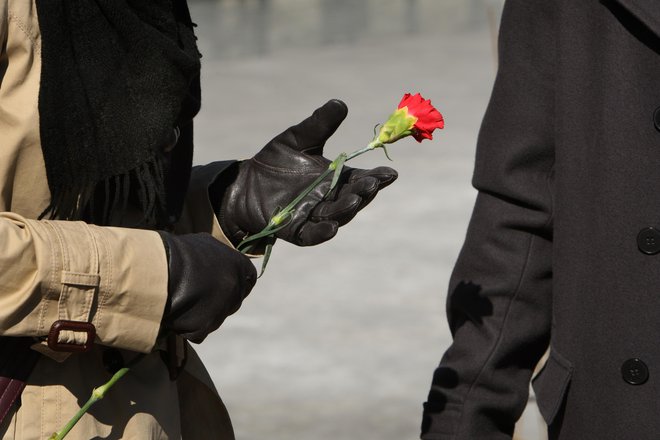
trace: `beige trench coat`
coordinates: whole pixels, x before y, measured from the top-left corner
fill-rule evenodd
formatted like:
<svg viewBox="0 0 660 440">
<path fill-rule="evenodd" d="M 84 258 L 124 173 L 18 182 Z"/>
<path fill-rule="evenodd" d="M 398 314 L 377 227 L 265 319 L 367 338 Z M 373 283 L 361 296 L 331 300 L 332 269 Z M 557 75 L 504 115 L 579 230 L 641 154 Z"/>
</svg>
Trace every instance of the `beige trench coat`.
<svg viewBox="0 0 660 440">
<path fill-rule="evenodd" d="M 40 76 L 40 34 L 35 6 L 32 0 L 0 0 L 0 204 L 0 335 L 44 337 L 57 319 L 67 319 L 92 322 L 97 330 L 96 344 L 91 352 L 61 357 L 41 343 L 32 346 L 43 353 L 28 381 L 20 408 L 0 426 L 0 436 L 4 439 L 45 439 L 61 428 L 88 398 L 92 389 L 111 378 L 102 363 L 102 353 L 108 346 L 120 349 L 128 361 L 138 352 L 149 354 L 112 389 L 108 396 L 84 416 L 67 438 L 76 439 L 104 438 L 159 439 L 233 438 L 231 424 L 208 374 L 192 349 L 188 350 L 186 369 L 175 382 L 170 381 L 168 371 L 157 350 L 163 342 L 157 339 L 167 291 L 167 263 L 160 236 L 151 231 L 89 225 L 81 222 L 35 220 L 49 202 L 49 192 L 39 138 L 38 95 Z M 208 170 L 202 168 L 194 172 L 181 231 L 210 232 L 217 238 L 227 242 L 216 221 L 207 195 Z M 81 334 L 67 334 L 64 338 L 79 339 Z"/>
</svg>

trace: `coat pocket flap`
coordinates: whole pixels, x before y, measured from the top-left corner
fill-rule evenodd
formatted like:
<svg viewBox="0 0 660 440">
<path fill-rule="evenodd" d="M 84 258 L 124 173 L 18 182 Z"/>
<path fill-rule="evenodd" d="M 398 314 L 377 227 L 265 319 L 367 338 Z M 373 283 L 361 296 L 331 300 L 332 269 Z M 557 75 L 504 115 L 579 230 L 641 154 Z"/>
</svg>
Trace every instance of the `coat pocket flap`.
<svg viewBox="0 0 660 440">
<path fill-rule="evenodd" d="M 571 378 L 573 370 L 571 363 L 558 353 L 551 349 L 548 359 L 542 369 L 532 381 L 532 386 L 536 395 L 538 407 L 544 419 L 549 426 L 552 423 L 563 403 Z"/>
</svg>

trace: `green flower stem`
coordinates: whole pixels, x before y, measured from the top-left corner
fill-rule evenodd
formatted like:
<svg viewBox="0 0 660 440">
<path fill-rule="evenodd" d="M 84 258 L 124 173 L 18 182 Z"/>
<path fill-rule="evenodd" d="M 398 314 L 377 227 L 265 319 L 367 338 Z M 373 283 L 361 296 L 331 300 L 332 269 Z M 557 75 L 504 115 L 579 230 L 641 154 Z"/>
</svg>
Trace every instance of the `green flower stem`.
<svg viewBox="0 0 660 440">
<path fill-rule="evenodd" d="M 334 171 L 336 165 L 334 160 L 325 171 L 320 175 L 306 188 L 293 200 L 277 215 L 273 218 L 285 217 L 292 213 L 296 205 L 306 197 L 310 193 L 330 174 Z M 278 225 L 281 224 L 281 220 L 274 224 Z"/>
<path fill-rule="evenodd" d="M 52 435 L 48 440 L 62 440 L 89 409 L 94 404 L 98 401 L 104 398 L 107 391 L 131 369 L 127 367 L 116 372 L 108 382 L 93 390 L 90 398 L 85 404 L 62 429 L 61 431 Z"/>
<path fill-rule="evenodd" d="M 381 148 L 385 146 L 379 141 L 378 140 L 374 140 L 365 147 L 361 149 L 355 151 L 351 153 L 346 156 L 346 161 L 350 160 L 360 155 L 372 150 L 376 148 Z"/>
<path fill-rule="evenodd" d="M 245 245 L 253 241 L 273 234 L 277 230 L 281 229 L 282 223 L 287 220 L 297 204 L 301 201 L 312 191 L 330 174 L 334 171 L 333 161 L 326 170 L 320 175 L 294 199 L 285 207 L 273 216 L 265 228 L 258 233 L 247 237 L 237 246 L 240 251 L 246 254 Z"/>
<path fill-rule="evenodd" d="M 287 225 L 286 221 L 290 219 L 295 207 L 310 193 L 317 187 L 333 172 L 336 174 L 333 179 L 330 190 L 334 187 L 345 162 L 376 148 L 385 148 L 384 144 L 376 139 L 365 147 L 349 154 L 341 153 L 334 161 L 330 163 L 327 169 L 322 173 L 295 198 L 286 206 L 275 214 L 269 221 L 265 228 L 258 233 L 248 236 L 241 241 L 236 248 L 243 253 L 247 253 L 254 248 L 256 240 L 266 237 L 273 237 L 275 233 Z M 272 246 L 267 247 L 264 263 L 268 260 Z M 262 275 L 265 268 L 265 263 L 262 266 Z"/>
</svg>

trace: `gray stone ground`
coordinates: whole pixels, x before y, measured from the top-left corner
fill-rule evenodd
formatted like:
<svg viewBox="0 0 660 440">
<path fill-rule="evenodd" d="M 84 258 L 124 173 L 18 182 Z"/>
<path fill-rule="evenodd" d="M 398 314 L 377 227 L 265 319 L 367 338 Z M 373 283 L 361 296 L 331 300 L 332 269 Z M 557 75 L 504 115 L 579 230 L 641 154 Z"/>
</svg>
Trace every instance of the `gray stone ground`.
<svg viewBox="0 0 660 440">
<path fill-rule="evenodd" d="M 193 20 L 197 21 L 203 58 L 204 106 L 197 122 L 196 162 L 250 157 L 275 134 L 300 120 L 329 98 L 343 98 L 351 110 L 346 121 L 325 148 L 329 157 L 364 146 L 371 138 L 373 126 L 388 117 L 404 92 L 422 92 L 444 113 L 447 128 L 431 142 L 402 141 L 390 149 L 400 179 L 384 192 L 331 242 L 315 248 L 298 248 L 278 242 L 267 271 L 241 309 L 198 348 L 231 414 L 238 440 L 347 439 L 401 440 L 418 438 L 422 404 L 428 392 L 432 372 L 451 340 L 443 311 L 448 278 L 463 239 L 475 194 L 470 184 L 475 142 L 495 74 L 492 31 L 501 4 L 494 0 L 219 0 L 192 2 Z M 519 438 L 540 439 L 540 419 L 533 407 L 519 427 Z M 379 151 L 354 160 L 353 165 L 371 168 L 388 162 Z"/>
</svg>

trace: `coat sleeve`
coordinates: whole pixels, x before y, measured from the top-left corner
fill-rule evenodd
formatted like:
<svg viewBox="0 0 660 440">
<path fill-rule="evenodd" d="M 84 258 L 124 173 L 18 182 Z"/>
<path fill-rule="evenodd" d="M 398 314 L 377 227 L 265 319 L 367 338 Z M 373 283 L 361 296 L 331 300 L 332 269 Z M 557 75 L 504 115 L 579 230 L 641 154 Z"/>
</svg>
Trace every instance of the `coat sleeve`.
<svg viewBox="0 0 660 440">
<path fill-rule="evenodd" d="M 424 410 L 421 439 L 430 440 L 511 439 L 515 424 L 526 404 L 532 371 L 548 345 L 551 326 L 554 139 L 554 103 L 556 2 L 545 0 L 508 0 L 504 7 L 499 42 L 499 68 L 491 98 L 479 135 L 473 182 L 478 194 L 465 241 L 450 280 L 447 308 L 448 319 L 453 341 L 434 373 L 432 385 Z"/>
<path fill-rule="evenodd" d="M 167 262 L 161 239 L 156 232 L 134 229 L 93 226 L 83 222 L 34 220 L 26 219 L 14 213 L 0 213 L 0 241 L 4 249 L 0 256 L 0 335 L 44 337 L 57 319 L 90 322 L 95 326 L 99 343 L 149 353 L 155 344 L 167 295 Z M 60 342 L 83 343 L 86 337 L 80 333 L 62 332 Z"/>
<path fill-rule="evenodd" d="M 83 222 L 61 221 L 42 221 L 27 219 L 15 213 L 0 213 L 0 240 L 5 250 L 0 257 L 0 335 L 42 337 L 48 334 L 52 324 L 58 320 L 90 321 L 96 326 L 98 343 L 148 353 L 155 346 L 167 297 L 167 263 L 162 241 L 155 231 L 89 225 Z M 181 220 L 177 226 L 177 233 L 208 232 L 221 241 L 231 246 L 217 222 L 209 196 L 208 187 L 233 162 L 227 161 L 194 168 Z M 64 332 L 60 342 L 84 342 L 84 334 Z"/>
<path fill-rule="evenodd" d="M 230 247 L 234 247 L 222 230 L 215 215 L 214 208 L 210 198 L 209 189 L 214 182 L 237 161 L 223 161 L 213 162 L 206 165 L 193 167 L 182 215 L 180 220 L 177 224 L 176 233 L 183 233 L 206 232 Z"/>
</svg>

